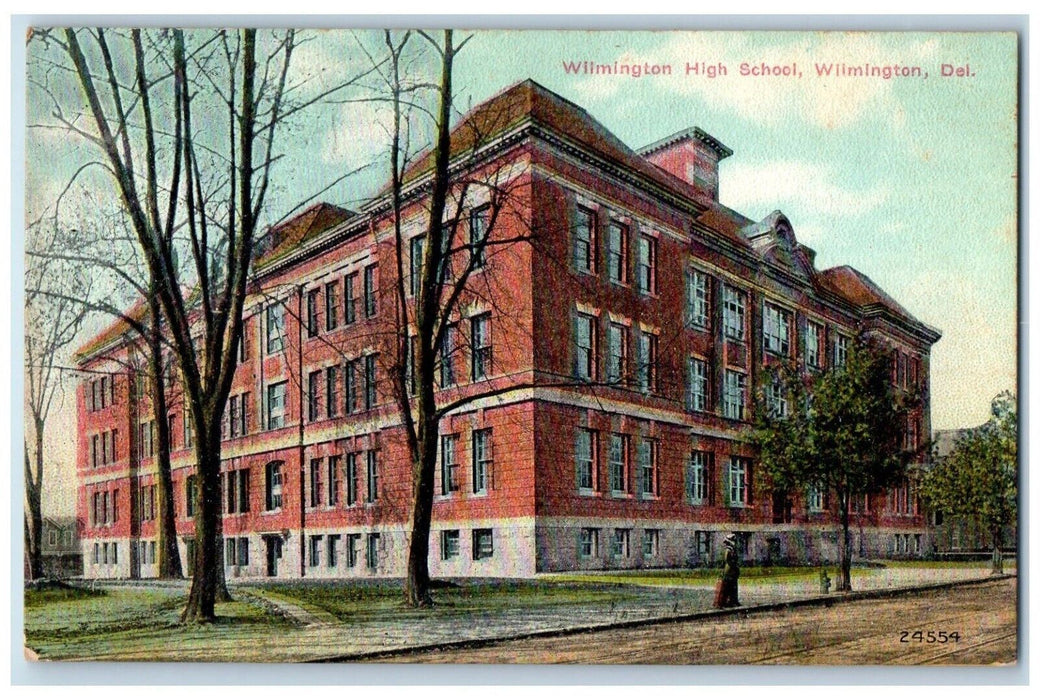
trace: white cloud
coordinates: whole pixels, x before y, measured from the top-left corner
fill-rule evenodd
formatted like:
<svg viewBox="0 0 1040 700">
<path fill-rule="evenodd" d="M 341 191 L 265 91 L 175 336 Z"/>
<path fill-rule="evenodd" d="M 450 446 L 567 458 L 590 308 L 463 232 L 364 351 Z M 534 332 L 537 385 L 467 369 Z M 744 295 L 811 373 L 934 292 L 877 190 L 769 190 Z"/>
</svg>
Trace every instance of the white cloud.
<svg viewBox="0 0 1040 700">
<path fill-rule="evenodd" d="M 379 154 L 386 152 L 389 146 L 392 126 L 392 115 L 388 108 L 372 102 L 359 102 L 342 105 L 335 118 L 332 126 L 325 134 L 322 140 L 321 158 L 327 164 L 341 166 L 348 169 L 362 166 L 369 162 Z"/>
<path fill-rule="evenodd" d="M 813 216 L 848 216 L 860 215 L 878 208 L 886 201 L 889 195 L 888 186 L 878 184 L 867 190 L 847 188 L 836 181 L 832 167 L 806 161 L 771 161 L 757 164 L 740 161 L 724 164 L 725 172 L 720 178 L 721 186 L 720 198 L 726 205 L 749 213 L 770 211 L 779 208 L 787 213 L 812 212 Z M 793 222 L 800 239 L 802 235 L 799 223 Z"/>
</svg>

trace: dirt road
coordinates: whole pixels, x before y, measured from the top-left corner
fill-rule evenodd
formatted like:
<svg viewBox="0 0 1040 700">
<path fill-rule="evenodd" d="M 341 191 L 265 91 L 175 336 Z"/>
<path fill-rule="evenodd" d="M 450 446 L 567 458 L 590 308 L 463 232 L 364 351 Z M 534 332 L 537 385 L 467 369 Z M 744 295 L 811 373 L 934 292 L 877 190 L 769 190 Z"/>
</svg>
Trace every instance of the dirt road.
<svg viewBox="0 0 1040 700">
<path fill-rule="evenodd" d="M 1017 657 L 1016 578 L 892 598 L 837 603 L 829 607 L 810 607 L 720 620 L 654 624 L 643 627 L 506 642 L 480 648 L 437 651 L 379 659 L 385 662 L 481 663 L 678 664 L 809 664 L 820 665 L 911 664 L 950 664 L 963 665 L 1013 663 Z"/>
</svg>

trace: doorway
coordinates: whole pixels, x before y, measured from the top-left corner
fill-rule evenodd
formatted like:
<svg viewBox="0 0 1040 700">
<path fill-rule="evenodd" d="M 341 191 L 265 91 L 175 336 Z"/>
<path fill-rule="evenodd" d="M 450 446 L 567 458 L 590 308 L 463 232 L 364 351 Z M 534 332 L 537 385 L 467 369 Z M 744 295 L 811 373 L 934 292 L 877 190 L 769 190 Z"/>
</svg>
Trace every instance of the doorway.
<svg viewBox="0 0 1040 700">
<path fill-rule="evenodd" d="M 282 540 L 280 536 L 276 535 L 265 535 L 264 539 L 266 547 L 266 576 L 275 578 L 278 574 L 278 562 L 282 556 Z"/>
</svg>

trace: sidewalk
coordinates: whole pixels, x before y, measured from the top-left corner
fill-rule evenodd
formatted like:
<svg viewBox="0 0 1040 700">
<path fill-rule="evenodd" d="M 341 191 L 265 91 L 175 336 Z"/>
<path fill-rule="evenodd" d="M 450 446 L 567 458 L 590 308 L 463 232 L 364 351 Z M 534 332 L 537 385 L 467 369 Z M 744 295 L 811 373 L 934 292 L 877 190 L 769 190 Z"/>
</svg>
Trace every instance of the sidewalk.
<svg viewBox="0 0 1040 700">
<path fill-rule="evenodd" d="M 630 599 L 612 603 L 574 604 L 507 610 L 481 614 L 454 614 L 448 609 L 428 618 L 384 620 L 344 623 L 324 611 L 310 609 L 272 593 L 248 586 L 234 586 L 231 591 L 239 600 L 259 604 L 286 619 L 284 627 L 274 628 L 247 624 L 231 625 L 219 631 L 203 628 L 172 636 L 153 629 L 133 635 L 132 644 L 62 649 L 62 657 L 88 660 L 207 661 L 267 662 L 357 661 L 386 654 L 448 645 L 455 646 L 478 645 L 501 639 L 512 639 L 644 623 L 651 620 L 688 619 L 712 616 L 713 583 L 680 587 L 632 585 Z M 987 569 L 899 568 L 854 570 L 853 583 L 858 593 L 988 579 Z M 821 599 L 817 583 L 800 581 L 789 584 L 748 582 L 740 587 L 743 606 L 781 605 Z M 828 599 L 842 600 L 833 594 Z"/>
</svg>

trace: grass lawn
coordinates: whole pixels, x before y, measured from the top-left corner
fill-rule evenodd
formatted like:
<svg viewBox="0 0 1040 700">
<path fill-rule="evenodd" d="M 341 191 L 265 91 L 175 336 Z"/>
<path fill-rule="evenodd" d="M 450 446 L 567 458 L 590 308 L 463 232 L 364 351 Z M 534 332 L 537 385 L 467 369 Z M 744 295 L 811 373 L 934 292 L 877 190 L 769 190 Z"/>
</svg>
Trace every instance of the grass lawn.
<svg viewBox="0 0 1040 700">
<path fill-rule="evenodd" d="M 991 568 L 992 564 L 990 559 L 971 561 L 935 561 L 913 560 L 891 560 L 883 563 L 886 568 L 910 568 L 933 569 L 961 569 Z M 1015 571 L 1016 567 L 1016 558 L 1005 558 L 1003 562 L 1005 572 Z"/>
<path fill-rule="evenodd" d="M 491 583 L 465 583 L 455 587 L 436 588 L 433 592 L 435 607 L 431 610 L 414 610 L 402 604 L 402 587 L 400 583 L 358 584 L 337 582 L 301 584 L 275 583 L 256 586 L 272 598 L 290 601 L 306 609 L 330 614 L 343 622 L 456 616 L 539 609 L 570 604 L 608 603 L 631 599 L 637 596 L 607 581 L 593 581 L 594 585 L 568 583 L 503 581 Z"/>
<path fill-rule="evenodd" d="M 25 644 L 39 653 L 42 658 L 95 657 L 140 648 L 154 644 L 160 647 L 177 644 L 179 639 L 198 635 L 198 627 L 179 625 L 179 616 L 186 599 L 185 591 L 176 589 L 137 587 L 114 587 L 95 591 L 80 589 L 63 597 L 56 596 L 57 591 L 27 592 L 25 612 Z M 247 600 L 243 599 L 217 605 L 218 622 L 211 627 L 222 636 L 238 631 L 255 630 L 261 627 L 276 631 L 290 627 L 289 623 Z"/>
</svg>

